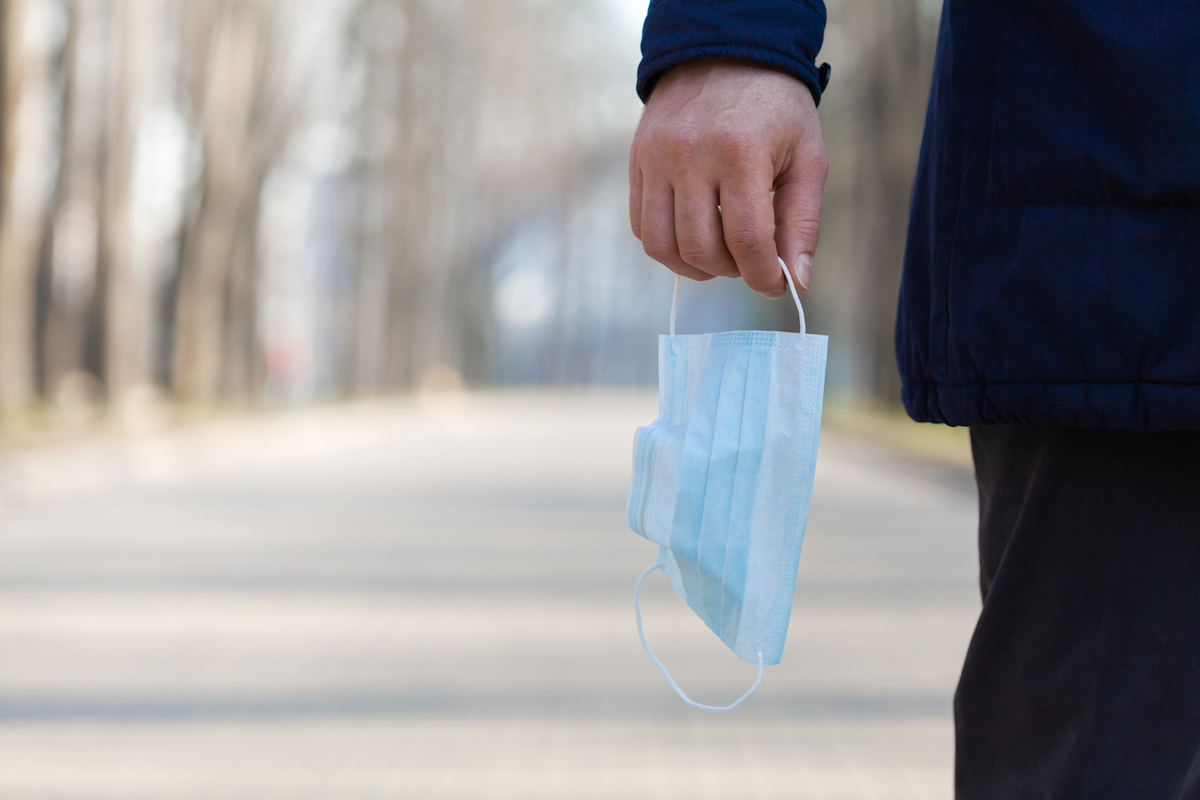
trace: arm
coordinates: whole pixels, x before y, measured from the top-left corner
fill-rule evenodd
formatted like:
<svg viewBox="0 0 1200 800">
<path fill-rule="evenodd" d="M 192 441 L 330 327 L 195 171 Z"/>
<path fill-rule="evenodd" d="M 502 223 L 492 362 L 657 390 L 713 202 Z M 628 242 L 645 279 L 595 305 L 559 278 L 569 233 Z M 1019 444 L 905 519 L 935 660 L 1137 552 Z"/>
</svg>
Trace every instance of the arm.
<svg viewBox="0 0 1200 800">
<path fill-rule="evenodd" d="M 745 7 L 754 3 L 659 0 L 651 6 L 643 46 L 646 56 L 639 74 L 639 91 L 650 95 L 630 153 L 630 207 L 632 228 L 648 254 L 679 274 L 702 281 L 715 276 L 741 276 L 751 288 L 770 297 L 780 297 L 786 288 L 776 260 L 781 255 L 804 288 L 811 281 L 811 262 L 819 234 L 821 199 L 827 164 L 815 105 L 828 71 L 811 66 L 825 18 L 821 12 L 815 46 L 801 47 L 784 57 L 762 42 L 779 36 L 780 20 L 737 31 L 746 21 Z M 663 13 L 672 25 L 693 24 L 698 13 L 711 17 L 701 31 L 677 30 L 675 37 L 661 35 Z M 812 15 L 813 7 L 800 0 L 759 0 L 756 5 Z M 779 59 L 749 61 L 706 56 L 712 52 L 743 54 L 758 59 Z M 714 8 L 734 18 L 722 31 Z M 700 40 L 718 42 L 707 50 L 694 44 Z M 653 72 L 647 65 L 668 64 L 665 72 Z M 678 45 L 673 50 L 662 46 L 663 38 Z"/>
</svg>

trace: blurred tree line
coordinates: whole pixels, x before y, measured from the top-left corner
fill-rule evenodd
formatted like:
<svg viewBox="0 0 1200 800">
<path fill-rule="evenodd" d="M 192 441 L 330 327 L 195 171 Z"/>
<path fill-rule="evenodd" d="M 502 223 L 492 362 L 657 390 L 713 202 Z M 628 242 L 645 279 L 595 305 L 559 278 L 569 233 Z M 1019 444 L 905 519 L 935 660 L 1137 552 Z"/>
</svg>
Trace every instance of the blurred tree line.
<svg viewBox="0 0 1200 800">
<path fill-rule="evenodd" d="M 639 3 L 620 0 L 0 0 L 0 415 L 10 423 L 39 408 L 132 408 L 155 398 L 205 405 L 498 381 L 645 382 L 654 380 L 653 340 L 669 302 L 670 277 L 648 265 L 626 227 L 624 159 L 639 105 L 632 91 Z M 899 391 L 891 361 L 891 326 L 908 198 L 928 83 L 937 7 L 924 0 L 831 0 L 826 53 L 835 77 L 821 109 L 832 163 L 824 233 L 811 300 L 815 322 L 834 334 L 834 383 L 889 400 Z M 737 305 L 759 319 L 780 313 L 726 288 L 708 307 L 713 325 L 748 324 L 724 312 Z"/>
<path fill-rule="evenodd" d="M 156 388 L 184 404 L 248 400 L 312 374 L 318 349 L 325 354 L 324 390 L 349 393 L 412 386 L 432 364 L 483 379 L 491 286 L 479 269 L 515 221 L 537 204 L 559 204 L 620 150 L 637 101 L 613 91 L 629 61 L 612 55 L 611 9 L 599 1 L 489 0 L 7 0 L 0 15 L 0 110 L 0 406 L 9 417 L 45 401 L 102 400 L 117 407 Z M 288 272 L 306 272 L 307 301 L 288 298 L 297 281 Z"/>
</svg>

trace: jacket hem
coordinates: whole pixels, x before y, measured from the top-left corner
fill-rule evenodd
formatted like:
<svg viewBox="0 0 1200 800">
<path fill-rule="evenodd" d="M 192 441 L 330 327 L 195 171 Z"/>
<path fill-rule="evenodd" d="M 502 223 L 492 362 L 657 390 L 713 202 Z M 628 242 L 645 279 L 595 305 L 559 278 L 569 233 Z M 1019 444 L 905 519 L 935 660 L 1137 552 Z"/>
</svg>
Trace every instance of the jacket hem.
<svg viewBox="0 0 1200 800">
<path fill-rule="evenodd" d="M 970 427 L 1006 424 L 1090 428 L 1149 432 L 1183 430 L 1200 430 L 1200 383 L 1160 383 L 1144 381 L 1112 382 L 1006 382 L 957 385 L 914 381 L 903 384 L 902 397 L 907 412 L 916 421 Z"/>
</svg>

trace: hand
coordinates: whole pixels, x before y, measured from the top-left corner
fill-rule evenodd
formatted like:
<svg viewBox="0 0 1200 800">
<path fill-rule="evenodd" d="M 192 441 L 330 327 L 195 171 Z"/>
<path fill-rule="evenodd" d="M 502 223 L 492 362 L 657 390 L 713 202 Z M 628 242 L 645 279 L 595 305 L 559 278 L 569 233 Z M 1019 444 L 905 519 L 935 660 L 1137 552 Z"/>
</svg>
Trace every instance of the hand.
<svg viewBox="0 0 1200 800">
<path fill-rule="evenodd" d="M 704 281 L 716 276 L 742 277 L 750 288 L 770 298 L 782 297 L 787 288 L 776 257 L 783 257 L 801 289 L 807 289 L 811 279 L 811 266 L 819 235 L 823 187 L 827 172 L 827 159 L 813 96 L 805 84 L 790 75 L 762 65 L 722 59 L 704 59 L 675 66 L 661 77 L 649 98 L 633 141 L 630 158 L 630 215 L 633 230 L 648 255 L 682 276 Z"/>
</svg>

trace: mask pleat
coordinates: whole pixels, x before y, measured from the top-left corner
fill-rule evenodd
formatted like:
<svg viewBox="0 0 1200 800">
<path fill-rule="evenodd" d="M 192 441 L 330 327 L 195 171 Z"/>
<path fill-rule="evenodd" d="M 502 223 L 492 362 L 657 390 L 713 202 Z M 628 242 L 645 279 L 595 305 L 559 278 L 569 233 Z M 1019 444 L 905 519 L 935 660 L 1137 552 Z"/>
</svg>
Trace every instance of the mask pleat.
<svg viewBox="0 0 1200 800">
<path fill-rule="evenodd" d="M 758 632 L 759 644 L 749 643 L 739 655 L 748 659 L 759 649 L 765 649 L 766 664 L 779 663 L 794 596 L 795 578 L 811 494 L 825 362 L 824 340 L 810 335 L 802 348 L 803 356 L 787 351 L 778 352 L 772 364 L 772 380 L 768 392 L 769 413 L 765 423 L 770 435 L 765 443 L 762 474 L 788 476 L 787 490 L 782 492 L 779 482 L 764 480 L 759 483 L 748 581 L 757 586 L 771 587 L 773 591 L 747 593 L 740 625 Z"/>
<path fill-rule="evenodd" d="M 698 391 L 692 399 L 687 430 L 681 454 L 679 494 L 677 499 L 671 537 L 671 551 L 680 572 L 680 578 L 690 605 L 718 635 L 716 620 L 704 611 L 699 559 L 702 526 L 713 453 L 718 411 L 728 347 L 709 347 L 699 362 L 692 361 L 693 374 L 688 377 L 697 381 Z"/>
<path fill-rule="evenodd" d="M 725 557 L 722 569 L 720 618 L 722 628 L 737 642 L 745 591 L 751 534 L 755 524 L 754 508 L 767 430 L 768 394 L 771 378 L 772 347 L 756 344 L 748 347 L 738 445 L 738 454 L 726 522 Z"/>
<path fill-rule="evenodd" d="M 735 486 L 730 479 L 737 471 L 740 457 L 743 415 L 746 399 L 746 380 L 750 362 L 750 349 L 743 347 L 722 347 L 725 353 L 714 423 L 698 551 L 699 599 L 711 621 L 710 626 L 729 643 L 736 638 L 736 617 L 733 626 L 724 626 L 722 612 L 725 596 L 723 579 L 730 542 L 729 509 L 732 504 Z"/>
</svg>

